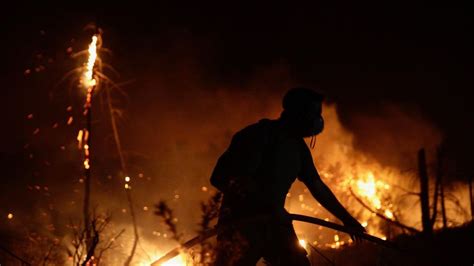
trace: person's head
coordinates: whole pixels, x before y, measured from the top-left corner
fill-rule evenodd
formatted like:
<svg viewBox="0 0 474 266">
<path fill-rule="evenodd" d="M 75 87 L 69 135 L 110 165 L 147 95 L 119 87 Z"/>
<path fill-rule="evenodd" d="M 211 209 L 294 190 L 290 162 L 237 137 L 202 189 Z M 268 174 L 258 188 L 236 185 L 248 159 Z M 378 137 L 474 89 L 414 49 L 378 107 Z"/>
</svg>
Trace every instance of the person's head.
<svg viewBox="0 0 474 266">
<path fill-rule="evenodd" d="M 307 137 L 316 135 L 322 132 L 324 128 L 324 121 L 322 115 L 322 103 L 324 99 L 323 95 L 312 89 L 307 88 L 297 87 L 289 90 L 285 95 L 282 102 L 283 107 L 283 111 L 281 115 L 281 119 L 288 123 L 297 135 L 303 137 Z"/>
</svg>

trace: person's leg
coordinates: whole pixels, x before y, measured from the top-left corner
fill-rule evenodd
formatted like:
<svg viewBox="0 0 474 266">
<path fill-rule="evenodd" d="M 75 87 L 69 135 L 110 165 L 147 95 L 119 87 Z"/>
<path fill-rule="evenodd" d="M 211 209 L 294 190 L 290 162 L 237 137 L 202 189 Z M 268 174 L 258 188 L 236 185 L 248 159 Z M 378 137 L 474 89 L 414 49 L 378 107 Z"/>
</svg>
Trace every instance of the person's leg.
<svg viewBox="0 0 474 266">
<path fill-rule="evenodd" d="M 299 245 L 299 242 L 292 226 L 290 225 L 275 225 L 268 228 L 264 255 L 264 259 L 273 266 L 310 266 L 310 263 L 307 257 L 307 253 L 305 249 Z"/>
<path fill-rule="evenodd" d="M 235 228 L 220 232 L 218 236 L 216 260 L 214 264 L 216 266 L 246 266 L 255 265 L 262 256 L 262 252 L 261 244 L 263 240 L 256 225 L 255 227 L 240 228 L 238 231 Z"/>
</svg>

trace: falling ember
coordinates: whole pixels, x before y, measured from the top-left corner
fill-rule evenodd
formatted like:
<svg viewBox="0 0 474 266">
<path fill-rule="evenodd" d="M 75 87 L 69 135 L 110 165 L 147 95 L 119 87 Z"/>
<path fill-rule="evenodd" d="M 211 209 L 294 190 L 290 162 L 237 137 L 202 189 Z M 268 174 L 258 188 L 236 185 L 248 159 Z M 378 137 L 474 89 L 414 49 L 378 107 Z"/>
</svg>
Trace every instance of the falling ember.
<svg viewBox="0 0 474 266">
<path fill-rule="evenodd" d="M 130 182 L 130 180 L 131 180 L 129 176 L 126 176 L 125 178 L 125 182 Z"/>
<path fill-rule="evenodd" d="M 83 130 L 79 130 L 77 137 L 78 144 L 78 148 L 81 149 L 82 145 L 83 137 L 84 133 L 83 135 L 84 131 Z"/>
<path fill-rule="evenodd" d="M 84 160 L 84 167 L 85 169 L 89 169 L 90 168 L 89 159 L 85 159 L 87 160 Z"/>
<path fill-rule="evenodd" d="M 13 214 L 12 213 L 8 213 L 7 217 L 9 220 L 13 219 Z"/>
<path fill-rule="evenodd" d="M 95 86 L 97 82 L 96 81 L 93 76 L 93 71 L 94 67 L 97 57 L 97 44 L 98 36 L 94 35 L 88 49 L 89 57 L 85 67 L 87 69 L 86 70 L 82 78 L 82 84 L 87 88 L 89 88 Z"/>
</svg>

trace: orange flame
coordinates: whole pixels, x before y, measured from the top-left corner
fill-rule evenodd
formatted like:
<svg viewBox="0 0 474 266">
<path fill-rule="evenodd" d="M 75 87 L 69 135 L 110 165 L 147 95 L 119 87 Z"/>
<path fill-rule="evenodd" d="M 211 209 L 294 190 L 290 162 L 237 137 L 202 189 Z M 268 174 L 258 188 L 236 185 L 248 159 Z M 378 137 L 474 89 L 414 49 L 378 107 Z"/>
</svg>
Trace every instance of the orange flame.
<svg viewBox="0 0 474 266">
<path fill-rule="evenodd" d="M 88 60 L 85 66 L 85 71 L 82 78 L 82 84 L 86 87 L 84 88 L 89 88 L 95 86 L 97 83 L 96 79 L 93 77 L 93 73 L 94 67 L 97 57 L 97 42 L 98 38 L 95 34 L 92 38 L 92 41 L 89 46 L 88 51 L 89 55 Z"/>
</svg>

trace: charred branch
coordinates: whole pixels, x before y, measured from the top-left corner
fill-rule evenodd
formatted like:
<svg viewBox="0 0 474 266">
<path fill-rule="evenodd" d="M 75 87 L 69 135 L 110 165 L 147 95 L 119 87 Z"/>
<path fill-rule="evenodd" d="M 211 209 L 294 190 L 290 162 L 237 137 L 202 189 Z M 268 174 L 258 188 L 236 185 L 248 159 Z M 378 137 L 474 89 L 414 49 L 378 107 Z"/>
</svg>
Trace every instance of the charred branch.
<svg viewBox="0 0 474 266">
<path fill-rule="evenodd" d="M 349 188 L 351 195 L 366 209 L 380 218 L 386 221 L 391 224 L 396 226 L 400 228 L 408 231 L 412 233 L 419 233 L 420 231 L 415 228 L 408 226 L 396 220 L 393 220 L 388 218 L 384 215 L 374 210 L 366 204 L 364 203 L 362 199 L 361 199 L 355 194 L 351 188 Z"/>
<path fill-rule="evenodd" d="M 423 229 L 423 233 L 428 236 L 432 235 L 432 227 L 430 219 L 429 198 L 429 184 L 427 171 L 425 149 L 420 149 L 418 153 L 418 166 L 420 182 L 420 193 L 421 213 L 421 217 Z"/>
</svg>

